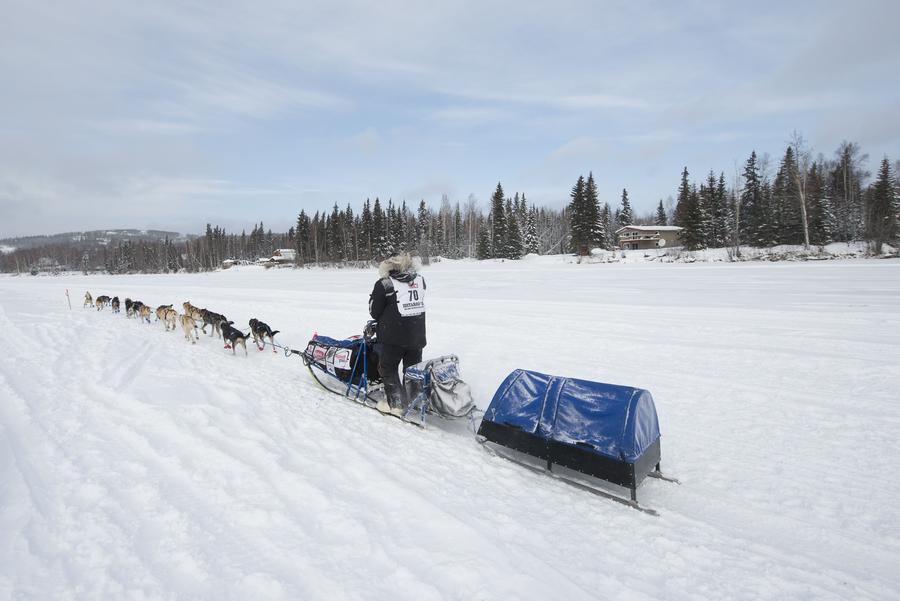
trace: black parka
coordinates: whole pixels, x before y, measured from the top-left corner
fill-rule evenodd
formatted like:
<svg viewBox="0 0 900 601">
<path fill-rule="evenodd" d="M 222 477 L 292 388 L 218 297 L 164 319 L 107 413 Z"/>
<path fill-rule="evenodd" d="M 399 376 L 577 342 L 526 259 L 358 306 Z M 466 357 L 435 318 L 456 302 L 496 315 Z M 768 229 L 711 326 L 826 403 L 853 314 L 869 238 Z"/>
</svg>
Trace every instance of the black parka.
<svg viewBox="0 0 900 601">
<path fill-rule="evenodd" d="M 426 342 L 425 313 L 419 315 L 403 317 L 400 313 L 397 306 L 397 295 L 392 283 L 384 280 L 393 279 L 400 282 L 412 282 L 418 275 L 414 272 L 391 272 L 389 278 L 379 279 L 375 284 L 369 300 L 369 311 L 372 318 L 378 321 L 377 332 L 378 342 L 408 348 L 425 348 Z M 423 288 L 427 288 L 423 277 L 422 282 Z"/>
</svg>

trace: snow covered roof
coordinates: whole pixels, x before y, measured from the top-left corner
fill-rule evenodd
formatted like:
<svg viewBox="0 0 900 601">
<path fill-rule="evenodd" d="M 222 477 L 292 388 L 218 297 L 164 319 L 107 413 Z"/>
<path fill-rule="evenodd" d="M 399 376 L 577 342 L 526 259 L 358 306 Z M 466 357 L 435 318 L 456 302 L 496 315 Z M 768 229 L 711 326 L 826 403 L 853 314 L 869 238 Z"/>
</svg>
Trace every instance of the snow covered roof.
<svg viewBox="0 0 900 601">
<path fill-rule="evenodd" d="M 619 229 L 614 232 L 617 234 L 624 230 L 628 229 L 637 231 L 650 232 L 670 231 L 673 232 L 681 231 L 683 228 L 679 226 L 655 226 L 633 225 L 625 226 Z"/>
</svg>

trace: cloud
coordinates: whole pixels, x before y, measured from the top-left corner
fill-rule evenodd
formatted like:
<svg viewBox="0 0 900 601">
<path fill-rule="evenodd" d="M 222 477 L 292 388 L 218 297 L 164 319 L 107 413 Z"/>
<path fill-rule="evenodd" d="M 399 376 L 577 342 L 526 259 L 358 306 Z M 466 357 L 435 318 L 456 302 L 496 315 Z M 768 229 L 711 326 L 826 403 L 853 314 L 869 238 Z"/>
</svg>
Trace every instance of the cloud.
<svg viewBox="0 0 900 601">
<path fill-rule="evenodd" d="M 876 145 L 866 152 L 897 154 L 898 137 L 890 107 L 900 105 L 900 87 L 888 76 L 900 66 L 900 39 L 890 33 L 900 8 L 897 2 L 868 0 L 861 5 L 806 7 L 767 0 L 747 5 L 604 3 L 564 0 L 556 4 L 463 0 L 440 2 L 337 0 L 328 4 L 265 0 L 252 5 L 162 2 L 142 5 L 91 0 L 65 6 L 15 0 L 4 7 L 0 61 L 0 191 L 4 226 L 34 232 L 59 224 L 142 226 L 130 220 L 181 220 L 187 207 L 199 219 L 283 209 L 289 213 L 367 196 L 430 197 L 456 188 L 488 195 L 497 179 L 519 179 L 535 190 L 567 189 L 578 172 L 604 169 L 610 180 L 660 173 L 665 177 L 641 181 L 656 199 L 669 193 L 671 175 L 687 162 L 697 171 L 728 166 L 754 148 L 780 155 L 787 135 L 796 128 L 829 151 L 843 138 Z"/>
<path fill-rule="evenodd" d="M 366 129 L 353 135 L 347 139 L 339 142 L 338 146 L 343 149 L 350 150 L 366 155 L 370 156 L 377 152 L 381 139 L 381 137 L 374 127 L 367 127 Z"/>
<path fill-rule="evenodd" d="M 515 117 L 512 112 L 498 108 L 492 107 L 451 106 L 435 110 L 432 114 L 432 118 L 447 125 L 458 126 L 476 126 L 491 122 L 506 121 Z"/>
</svg>

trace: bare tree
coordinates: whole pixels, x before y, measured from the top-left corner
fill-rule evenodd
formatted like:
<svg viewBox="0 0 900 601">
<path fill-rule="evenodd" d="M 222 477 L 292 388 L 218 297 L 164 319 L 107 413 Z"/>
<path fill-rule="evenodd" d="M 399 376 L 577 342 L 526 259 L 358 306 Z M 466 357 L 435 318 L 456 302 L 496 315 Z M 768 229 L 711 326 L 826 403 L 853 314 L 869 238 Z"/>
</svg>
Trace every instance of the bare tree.
<svg viewBox="0 0 900 601">
<path fill-rule="evenodd" d="M 792 172 L 791 176 L 794 180 L 798 190 L 802 225 L 804 237 L 804 248 L 808 250 L 810 246 L 810 242 L 806 200 L 807 192 L 808 176 L 811 164 L 811 152 L 806 143 L 802 135 L 798 131 L 794 130 L 792 134 L 790 144 L 793 148 L 795 157 L 794 161 L 790 168 Z"/>
<path fill-rule="evenodd" d="M 740 199 L 742 187 L 742 183 L 741 167 L 736 159 L 734 162 L 734 171 L 732 193 L 734 200 L 734 218 L 735 220 L 733 228 L 734 247 L 735 256 L 740 258 L 741 254 L 740 247 L 740 216 L 741 204 Z"/>
</svg>

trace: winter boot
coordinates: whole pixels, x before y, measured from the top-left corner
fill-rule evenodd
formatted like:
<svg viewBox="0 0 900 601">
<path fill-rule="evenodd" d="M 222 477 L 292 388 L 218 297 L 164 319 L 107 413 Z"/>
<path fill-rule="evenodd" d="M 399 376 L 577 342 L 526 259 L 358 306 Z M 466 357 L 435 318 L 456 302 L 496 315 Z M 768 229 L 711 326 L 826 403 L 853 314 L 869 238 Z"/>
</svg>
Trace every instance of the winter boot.
<svg viewBox="0 0 900 601">
<path fill-rule="evenodd" d="M 384 378 L 384 390 L 386 399 L 379 401 L 376 408 L 383 413 L 389 413 L 396 416 L 402 416 L 404 412 L 403 389 L 397 376 L 389 377 Z M 384 408 L 386 404 L 387 411 L 383 411 L 379 406 Z"/>
</svg>

